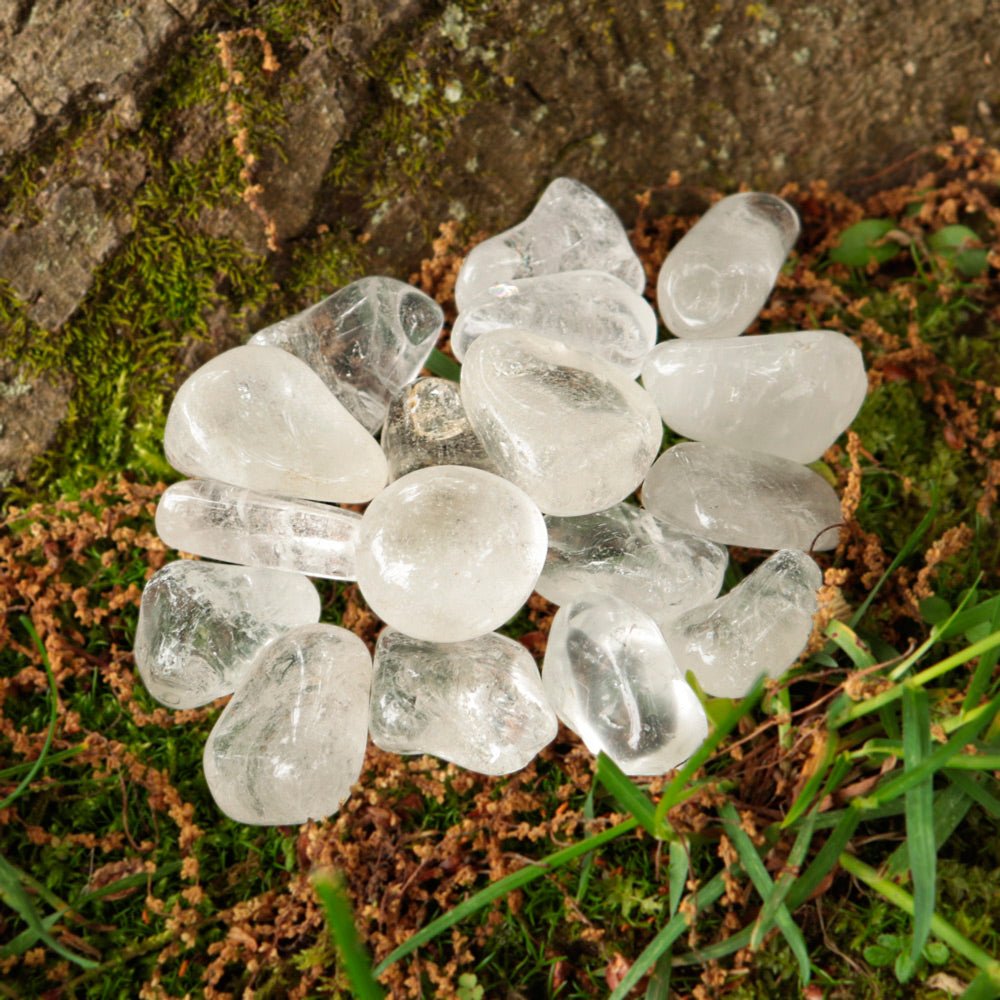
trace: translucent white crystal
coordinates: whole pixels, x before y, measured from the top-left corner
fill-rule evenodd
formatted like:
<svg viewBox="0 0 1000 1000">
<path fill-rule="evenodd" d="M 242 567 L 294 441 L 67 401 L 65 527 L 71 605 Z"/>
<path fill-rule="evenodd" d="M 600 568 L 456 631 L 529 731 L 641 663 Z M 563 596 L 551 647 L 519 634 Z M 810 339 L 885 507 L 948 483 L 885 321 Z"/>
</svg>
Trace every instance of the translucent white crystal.
<svg viewBox="0 0 1000 1000">
<path fill-rule="evenodd" d="M 707 443 L 765 452 L 806 464 L 818 458 L 852 421 L 866 396 L 867 380 L 861 353 L 849 338 L 834 331 L 808 331 L 708 340 L 671 340 L 655 346 L 642 367 L 642 382 L 656 402 L 664 422 L 679 435 Z"/>
<path fill-rule="evenodd" d="M 732 337 L 741 334 L 754 320 L 770 293 L 786 257 L 799 234 L 800 224 L 795 210 L 783 198 L 750 191 L 724 198 L 711 207 L 669 253 L 660 271 L 657 286 L 658 306 L 667 328 L 678 337 Z"/>
<path fill-rule="evenodd" d="M 375 650 L 369 727 L 373 741 L 384 750 L 405 754 L 430 753 L 481 774 L 498 775 L 514 772 L 527 765 L 536 753 L 555 738 L 558 726 L 555 714 L 548 704 L 534 659 L 521 644 L 495 633 L 458 643 L 432 643 L 410 637 L 389 627 L 382 631 Z"/>
<path fill-rule="evenodd" d="M 588 595 L 561 608 L 553 620 L 543 667 L 543 685 L 559 718 L 579 735 L 593 754 L 603 751 L 629 775 L 658 775 L 680 764 L 695 751 L 707 735 L 707 722 L 703 707 L 678 668 L 658 627 L 649 616 L 626 602 L 609 595 Z"/>
<path fill-rule="evenodd" d="M 585 185 L 568 178 L 558 178 L 548 186 L 530 214 L 523 222 L 477 245 L 468 255 L 459 272 L 455 288 L 456 303 L 460 311 L 466 310 L 494 284 L 563 271 L 596 270 L 611 273 L 640 294 L 645 286 L 644 272 L 619 219 L 611 207 Z"/>
<path fill-rule="evenodd" d="M 481 335 L 501 329 L 524 329 L 557 341 L 582 352 L 594 354 L 621 369 L 632 378 L 638 377 L 643 359 L 656 342 L 657 323 L 655 314 L 645 299 L 621 280 L 604 272 L 583 269 L 509 281 L 494 285 L 457 317 L 451 333 L 450 343 L 456 358 L 462 361 L 469 346 Z"/>
<path fill-rule="evenodd" d="M 389 465 L 390 482 L 417 469 L 437 465 L 460 465 L 495 471 L 493 465 L 466 416 L 457 383 L 442 378 L 423 378 L 406 387 L 391 401 L 381 436 L 381 444 Z"/>
<path fill-rule="evenodd" d="M 540 511 L 524 493 L 506 480 L 481 470 L 455 466 L 436 466 L 415 471 L 389 485 L 368 507 L 362 519 L 358 545 L 357 567 L 359 588 L 371 608 L 386 623 L 411 636 L 434 642 L 457 642 L 493 631 L 517 612 L 533 590 L 546 556 L 546 528 Z"/>
<path fill-rule="evenodd" d="M 693 672 L 703 690 L 710 695 L 736 698 L 745 696 L 761 673 L 777 679 L 794 663 L 808 641 L 817 607 L 816 592 L 822 582 L 822 573 L 810 556 L 800 550 L 784 550 L 775 553 L 726 595 L 704 606 L 685 613 L 664 633 L 681 670 Z"/>
<path fill-rule="evenodd" d="M 351 416 L 307 364 L 279 348 L 242 346 L 219 354 L 191 375 L 179 389 L 168 414 L 164 436 L 165 455 L 172 466 L 186 475 L 219 480 L 261 492 L 349 503 L 367 502 L 385 484 L 388 475 L 384 454 L 369 433 Z"/>
<path fill-rule="evenodd" d="M 546 516 L 549 544 L 546 562 L 536 586 L 538 594 L 561 606 L 594 592 L 613 595 L 638 607 L 661 625 L 690 608 L 712 600 L 720 591 L 728 559 L 727 549 L 702 538 L 672 530 L 648 512 L 625 502 L 601 512 L 577 517 Z"/>
<path fill-rule="evenodd" d="M 478 339 L 469 348 L 462 371 L 461 394 L 468 418 L 498 470 L 528 493 L 545 513 L 574 516 L 606 509 L 634 492 L 654 460 L 662 438 L 662 423 L 650 395 L 620 371 L 602 360 L 526 331 L 503 330 Z"/>
<path fill-rule="evenodd" d="M 299 357 L 315 371 L 339 400 L 372 433 L 383 424 L 389 399 L 418 375 L 442 330 L 443 312 L 435 301 L 409 284 L 382 275 L 358 279 L 320 302 L 255 334 L 248 343 L 281 348 Z"/>
<path fill-rule="evenodd" d="M 292 627 L 319 622 L 321 602 L 314 586 L 305 577 L 279 571 L 181 560 L 168 564 L 155 573 L 143 590 L 134 646 L 135 665 L 149 693 L 161 703 L 177 709 L 194 708 L 231 693 L 241 683 L 264 644 Z"/>
<path fill-rule="evenodd" d="M 334 814 L 359 778 L 367 742 L 367 717 L 372 668 L 369 652 L 357 635 L 336 626 L 317 624 L 292 629 L 263 648 L 243 685 L 238 689 L 211 731 L 204 750 L 204 771 L 210 792 L 221 810 L 237 822 L 262 825 L 293 825 Z"/>
<path fill-rule="evenodd" d="M 836 493 L 825 479 L 807 467 L 776 456 L 694 442 L 675 445 L 658 458 L 642 486 L 643 506 L 672 527 L 725 544 L 772 550 L 787 548 L 824 550 L 836 547 L 842 518 Z"/>
<path fill-rule="evenodd" d="M 356 576 L 356 547 L 361 518 L 359 514 L 333 506 L 266 495 L 208 480 L 193 480 L 173 484 L 163 493 L 157 508 L 155 522 L 158 535 L 170 547 L 211 558 L 244 565 L 289 570 L 311 576 L 354 580 Z"/>
</svg>

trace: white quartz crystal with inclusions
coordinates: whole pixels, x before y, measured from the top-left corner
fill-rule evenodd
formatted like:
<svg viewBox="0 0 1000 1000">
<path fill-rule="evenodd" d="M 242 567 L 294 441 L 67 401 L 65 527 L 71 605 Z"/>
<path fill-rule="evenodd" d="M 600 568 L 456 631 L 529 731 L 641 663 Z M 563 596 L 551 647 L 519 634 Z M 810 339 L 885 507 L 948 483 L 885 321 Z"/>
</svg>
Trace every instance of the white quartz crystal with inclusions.
<svg viewBox="0 0 1000 1000">
<path fill-rule="evenodd" d="M 597 355 L 622 370 L 632 378 L 637 378 L 644 358 L 656 342 L 657 323 L 655 314 L 645 299 L 621 280 L 604 272 L 583 269 L 497 283 L 458 316 L 451 333 L 450 343 L 456 358 L 462 361 L 469 346 L 480 336 L 502 329 L 524 329 L 557 341 L 576 350 Z"/>
<path fill-rule="evenodd" d="M 630 244 L 626 232 L 614 210 L 588 187 L 572 179 L 559 177 L 548 186 L 528 217 L 517 225 L 480 243 L 470 251 L 459 272 L 455 288 L 455 298 L 459 311 L 465 311 L 492 286 L 499 283 L 563 271 L 596 270 L 611 273 L 639 294 L 645 289 L 645 277 L 642 266 Z"/>
<path fill-rule="evenodd" d="M 244 565 L 288 570 L 311 576 L 350 580 L 356 579 L 356 547 L 361 518 L 357 513 L 328 505 L 267 495 L 208 480 L 190 480 L 171 485 L 161 497 L 156 512 L 156 529 L 162 540 L 171 547 L 210 558 Z"/>
<path fill-rule="evenodd" d="M 861 352 L 846 335 L 831 331 L 805 331 L 709 340 L 669 340 L 654 347 L 642 367 L 642 383 L 654 399 L 667 426 L 684 437 L 743 450 L 757 450 L 806 464 L 820 457 L 858 413 L 868 386 Z"/>
<path fill-rule="evenodd" d="M 738 450 L 696 442 L 675 445 L 660 456 L 650 470 L 642 489 L 643 504 L 650 512 L 673 527 L 723 544 L 774 550 L 789 548 L 824 550 L 837 547 L 841 520 L 840 503 L 832 487 L 818 474 L 807 467 L 773 455 Z"/>
<path fill-rule="evenodd" d="M 466 416 L 457 383 L 445 379 L 428 377 L 419 379 L 403 389 L 390 403 L 380 441 L 389 465 L 389 479 L 393 481 L 417 469 L 437 465 L 454 465 L 469 466 L 494 472 L 494 467 Z"/>
<path fill-rule="evenodd" d="M 521 644 L 495 633 L 458 643 L 432 643 L 410 637 L 389 627 L 382 631 L 375 650 L 369 727 L 373 741 L 382 749 L 403 754 L 430 753 L 481 774 L 502 775 L 521 769 L 557 735 L 558 722 L 546 698 L 534 659 Z"/>
<path fill-rule="evenodd" d="M 658 306 L 667 328 L 678 337 L 731 337 L 740 335 L 754 320 L 770 293 L 786 257 L 799 234 L 800 224 L 794 208 L 781 198 L 765 193 L 747 192 L 726 197 L 714 204 L 670 251 L 660 271 L 657 286 Z"/>
<path fill-rule="evenodd" d="M 143 590 L 134 647 L 135 665 L 149 693 L 160 702 L 175 709 L 191 709 L 233 692 L 242 682 L 262 646 L 292 627 L 319 622 L 321 602 L 314 586 L 306 577 L 273 570 L 181 560 L 168 564 L 155 573 Z"/>
<path fill-rule="evenodd" d="M 747 694 L 761 673 L 777 679 L 794 663 L 809 639 L 817 606 L 816 592 L 822 583 L 822 573 L 810 556 L 800 550 L 784 550 L 775 553 L 726 595 L 704 606 L 685 613 L 664 633 L 681 670 L 692 670 L 705 693 L 716 696 L 739 698 Z"/>
<path fill-rule="evenodd" d="M 490 632 L 513 616 L 530 596 L 545 559 L 547 540 L 544 519 L 535 504 L 514 484 L 482 470 L 456 466 L 437 466 L 417 470 L 392 483 L 372 501 L 362 517 L 357 554 L 358 585 L 369 606 L 383 621 L 410 636 L 434 642 L 458 642 Z"/>
<path fill-rule="evenodd" d="M 569 517 L 606 509 L 632 493 L 648 471 L 662 440 L 662 424 L 654 403 L 646 391 L 609 363 L 526 331 L 503 330 L 478 339 L 468 350 L 462 372 L 461 395 L 469 420 L 499 472 L 526 491 L 544 512 Z"/>
<path fill-rule="evenodd" d="M 295 825 L 334 814 L 360 775 L 367 742 L 367 712 L 372 670 L 370 653 L 357 635 L 336 626 L 320 624 L 294 628 L 264 647 L 245 681 L 227 705 L 210 733 L 204 752 L 204 771 L 211 794 L 224 813 L 240 823 L 267 825 Z"/>
<path fill-rule="evenodd" d="M 443 328 L 443 309 L 427 295 L 410 285 L 390 277 L 372 276 L 353 282 L 306 310 L 261 330 L 250 338 L 249 344 L 277 347 L 292 353 L 308 364 L 363 426 L 373 433 L 382 425 L 390 398 L 418 375 Z"/>
<path fill-rule="evenodd" d="M 591 593 L 604 593 L 626 600 L 653 618 L 659 626 L 689 609 L 713 599 L 721 588 L 728 559 L 727 549 L 706 539 L 672 530 L 644 509 L 621 502 L 608 510 L 578 517 L 546 516 L 549 544 L 546 562 L 535 590 L 554 604 L 564 605 Z"/>
<path fill-rule="evenodd" d="M 580 736 L 594 755 L 603 750 L 627 775 L 659 775 L 686 760 L 700 745 L 707 735 L 707 719 L 698 698 L 683 678 L 658 627 L 650 617 L 625 601 L 606 595 L 588 595 L 561 608 L 553 620 L 543 667 L 543 685 L 559 718 Z"/>
<path fill-rule="evenodd" d="M 179 389 L 168 414 L 164 437 L 165 456 L 175 469 L 192 477 L 211 478 L 258 491 L 317 500 L 356 503 L 369 501 L 387 481 L 387 465 L 379 445 L 334 396 L 310 366 L 279 348 L 242 346 L 220 354 L 195 371 Z"/>
</svg>

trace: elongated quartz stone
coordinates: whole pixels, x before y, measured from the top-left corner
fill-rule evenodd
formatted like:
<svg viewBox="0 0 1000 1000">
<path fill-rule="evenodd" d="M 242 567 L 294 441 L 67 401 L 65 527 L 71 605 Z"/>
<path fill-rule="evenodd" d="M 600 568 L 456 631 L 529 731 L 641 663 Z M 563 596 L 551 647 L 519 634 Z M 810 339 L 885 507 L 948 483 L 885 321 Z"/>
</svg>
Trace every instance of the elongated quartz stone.
<svg viewBox="0 0 1000 1000">
<path fill-rule="evenodd" d="M 237 564 L 286 570 L 311 576 L 347 580 L 356 579 L 356 548 L 361 519 L 359 514 L 334 506 L 267 495 L 207 480 L 192 480 L 173 484 L 163 493 L 157 508 L 155 522 L 158 535 L 169 546 L 190 553 Z"/>
<path fill-rule="evenodd" d="M 614 210 L 588 187 L 570 178 L 557 178 L 545 190 L 533 210 L 523 222 L 479 244 L 470 251 L 458 275 L 455 290 L 456 303 L 460 312 L 465 311 L 493 285 L 563 271 L 596 270 L 611 273 L 639 294 L 645 288 L 645 277 L 641 263 L 630 245 L 626 232 Z"/>
<path fill-rule="evenodd" d="M 775 553 L 726 595 L 706 605 L 686 612 L 664 633 L 681 670 L 692 670 L 704 692 L 715 696 L 738 698 L 747 694 L 760 674 L 777 679 L 794 663 L 808 641 L 817 607 L 816 592 L 822 583 L 822 573 L 810 556 L 799 550 L 784 550 Z"/>
<path fill-rule="evenodd" d="M 135 666 L 152 697 L 172 708 L 189 710 L 231 693 L 241 683 L 264 644 L 292 627 L 319 622 L 321 604 L 315 588 L 307 578 L 274 570 L 180 560 L 168 564 L 155 573 L 143 590 L 134 647 Z"/>
<path fill-rule="evenodd" d="M 656 342 L 657 324 L 655 313 L 643 297 L 615 276 L 604 272 L 590 270 L 562 272 L 495 284 L 459 315 L 452 330 L 450 342 L 456 358 L 462 361 L 469 346 L 480 336 L 502 329 L 524 329 L 559 342 L 575 350 L 596 355 L 619 368 L 631 378 L 638 376 L 643 360 Z"/>
<path fill-rule="evenodd" d="M 618 598 L 599 594 L 586 596 L 561 608 L 553 620 L 543 666 L 543 685 L 559 718 L 578 734 L 592 753 L 605 752 L 627 775 L 659 775 L 681 763 L 695 751 L 707 735 L 707 719 L 698 698 L 684 679 L 657 625 L 648 615 Z"/>
<path fill-rule="evenodd" d="M 210 792 L 223 813 L 240 823 L 262 825 L 294 825 L 335 814 L 360 775 L 367 742 L 367 712 L 372 670 L 370 653 L 357 635 L 336 626 L 320 624 L 294 628 L 264 647 L 243 685 L 239 687 L 212 729 L 204 749 L 204 771 Z"/>
<path fill-rule="evenodd" d="M 773 550 L 795 548 L 810 551 L 836 548 L 842 519 L 839 502 L 833 489 L 820 475 L 805 466 L 762 452 L 747 452 L 696 442 L 685 442 L 666 450 L 652 466 L 641 491 L 644 507 L 672 527 L 723 544 Z"/>
<path fill-rule="evenodd" d="M 713 205 L 668 254 L 658 276 L 657 297 L 660 313 L 668 329 L 678 337 L 706 338 L 738 336 L 751 324 L 770 294 L 782 266 L 800 231 L 798 215 L 785 200 L 769 194 L 749 192 L 728 196 Z"/>
<path fill-rule="evenodd" d="M 478 773 L 493 775 L 508 774 L 522 768 L 557 735 L 557 718 L 548 703 L 535 662 L 523 645 L 496 633 L 457 643 L 432 643 L 410 637 L 388 627 L 381 632 L 375 651 L 370 717 L 371 738 L 380 748 L 402 754 L 430 753 Z"/>
<path fill-rule="evenodd" d="M 805 464 L 818 459 L 855 417 L 866 395 L 867 381 L 861 353 L 849 338 L 834 331 L 808 331 L 706 340 L 669 340 L 654 347 L 642 368 L 642 382 L 655 401 L 666 425 L 682 436 L 715 445 L 764 452 Z"/>
<path fill-rule="evenodd" d="M 249 344 L 282 348 L 298 357 L 313 369 L 353 416 L 372 434 L 382 425 L 390 398 L 419 374 L 441 331 L 444 317 L 440 306 L 431 298 L 409 284 L 381 275 L 357 280 L 304 311 L 261 330 L 250 338 Z"/>
</svg>

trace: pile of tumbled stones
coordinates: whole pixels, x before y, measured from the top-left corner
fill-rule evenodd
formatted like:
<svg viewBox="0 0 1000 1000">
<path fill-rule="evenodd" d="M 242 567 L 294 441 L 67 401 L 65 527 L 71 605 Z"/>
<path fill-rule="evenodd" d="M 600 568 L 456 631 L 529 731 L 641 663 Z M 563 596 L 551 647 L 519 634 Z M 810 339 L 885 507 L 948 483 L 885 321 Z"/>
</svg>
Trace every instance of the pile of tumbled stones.
<svg viewBox="0 0 1000 1000">
<path fill-rule="evenodd" d="M 390 277 L 366 277 L 206 363 L 180 387 L 166 421 L 165 452 L 172 466 L 191 478 L 166 489 L 155 518 L 164 543 L 206 559 L 173 561 L 154 575 L 144 591 L 135 646 L 137 668 L 152 695 L 167 706 L 190 709 L 232 693 L 207 741 L 203 762 L 209 788 L 222 811 L 245 824 L 292 824 L 334 813 L 360 776 L 368 735 L 381 748 L 403 754 L 433 754 L 475 771 L 498 776 L 519 769 L 555 737 L 560 719 L 595 753 L 603 750 L 629 775 L 661 774 L 687 759 L 708 734 L 703 702 L 684 678 L 689 670 L 705 695 L 740 697 L 762 673 L 777 678 L 795 661 L 809 637 L 821 573 L 809 553 L 838 544 L 839 502 L 828 482 L 809 467 L 848 425 L 865 398 L 866 376 L 859 350 L 840 332 L 808 331 L 740 337 L 767 298 L 800 227 L 792 206 L 772 195 L 746 192 L 717 202 L 671 251 L 658 277 L 660 315 L 674 337 L 657 344 L 657 319 L 644 298 L 644 272 L 614 211 L 584 185 L 558 178 L 522 223 L 474 247 L 458 274 L 452 348 L 462 365 L 460 383 L 418 376 L 443 327 L 443 311 L 427 295 Z M 309 577 L 352 580 L 384 626 L 372 657 L 360 637 L 321 619 L 320 598 Z M 535 591 L 558 606 L 541 672 L 524 645 L 497 633 Z M 720 598 L 729 545 L 775 551 L 773 555 Z M 660 452 L 664 424 L 688 440 Z M 363 515 L 339 505 L 368 504 Z"/>
</svg>

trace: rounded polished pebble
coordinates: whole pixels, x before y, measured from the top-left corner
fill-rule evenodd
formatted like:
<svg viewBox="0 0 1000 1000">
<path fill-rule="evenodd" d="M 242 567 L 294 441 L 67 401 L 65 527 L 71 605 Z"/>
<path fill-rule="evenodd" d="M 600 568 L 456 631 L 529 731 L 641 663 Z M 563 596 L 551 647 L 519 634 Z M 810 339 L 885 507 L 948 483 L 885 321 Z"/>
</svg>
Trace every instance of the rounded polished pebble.
<svg viewBox="0 0 1000 1000">
<path fill-rule="evenodd" d="M 642 382 L 656 403 L 665 424 L 680 435 L 699 441 L 745 450 L 761 451 L 804 464 L 818 459 L 855 417 L 867 393 L 867 379 L 861 352 L 847 336 L 833 331 L 807 331 L 707 340 L 671 340 L 655 346 L 642 367 Z"/>
<path fill-rule="evenodd" d="M 662 423 L 650 395 L 620 371 L 601 360 L 526 331 L 504 330 L 477 339 L 468 350 L 462 372 L 461 393 L 467 416 L 498 471 L 526 491 L 545 513 L 572 517 L 606 509 L 633 493 L 651 466 L 662 439 Z"/>
<path fill-rule="evenodd" d="M 808 551 L 832 549 L 837 546 L 842 518 L 838 497 L 827 481 L 808 467 L 762 452 L 747 452 L 696 442 L 685 442 L 666 450 L 651 468 L 642 489 L 643 506 L 672 527 L 723 544 L 773 550 L 795 548 Z"/>
<path fill-rule="evenodd" d="M 707 719 L 698 698 L 683 678 L 658 627 L 649 616 L 628 603 L 608 595 L 597 594 L 585 596 L 561 608 L 552 621 L 543 667 L 543 685 L 559 718 L 579 735 L 593 755 L 603 751 L 628 775 L 659 775 L 685 761 L 700 745 L 707 735 Z"/>
<path fill-rule="evenodd" d="M 193 373 L 178 391 L 169 411 L 164 436 L 166 458 L 175 469 L 191 477 L 210 478 L 261 492 L 301 498 L 358 504 L 369 500 L 387 483 L 387 462 L 377 442 L 342 405 L 312 369 L 300 359 L 276 347 L 240 346 L 218 355 Z"/>
<path fill-rule="evenodd" d="M 414 471 L 391 484 L 372 501 L 362 518 L 357 555 L 358 584 L 368 605 L 385 622 L 410 636 L 434 642 L 458 642 L 491 632 L 517 612 L 533 590 L 545 558 L 547 539 L 544 519 L 535 504 L 516 486 L 486 471 L 456 466 L 438 466 Z"/>
<path fill-rule="evenodd" d="M 242 681 L 264 644 L 293 627 L 320 621 L 320 600 L 316 589 L 306 577 L 275 570 L 179 560 L 160 568 L 143 589 L 134 646 L 135 665 L 149 693 L 163 704 L 176 709 L 193 709 L 233 692 Z"/>
<path fill-rule="evenodd" d="M 338 626 L 317 624 L 291 630 L 264 647 L 244 683 L 233 696 L 210 733 L 204 751 L 204 770 L 209 789 L 221 811 L 238 822 L 261 825 L 295 825 L 334 814 L 360 775 L 367 743 L 367 717 L 372 667 L 369 652 L 359 637 Z"/>
<path fill-rule="evenodd" d="M 376 644 L 369 725 L 372 739 L 382 749 L 403 754 L 433 754 L 474 772 L 490 775 L 509 774 L 524 767 L 557 735 L 558 721 L 546 698 L 536 664 L 524 646 L 495 632 L 457 643 L 430 643 L 385 627 Z"/>
</svg>

